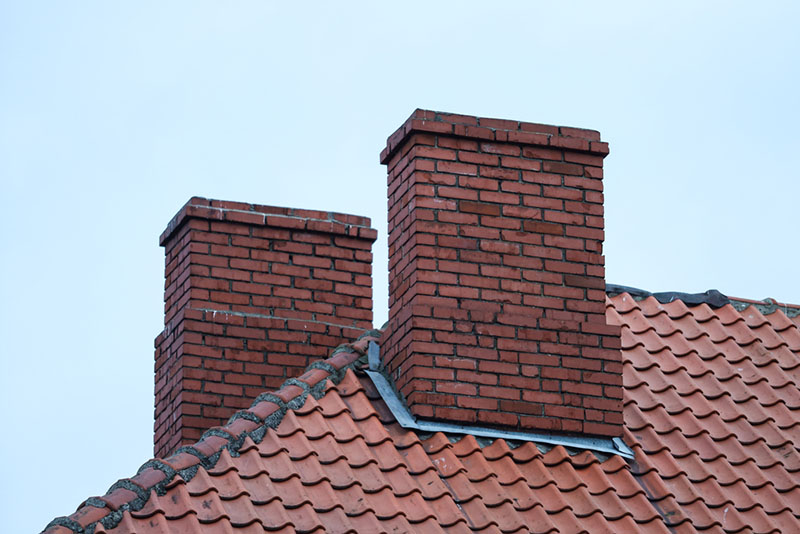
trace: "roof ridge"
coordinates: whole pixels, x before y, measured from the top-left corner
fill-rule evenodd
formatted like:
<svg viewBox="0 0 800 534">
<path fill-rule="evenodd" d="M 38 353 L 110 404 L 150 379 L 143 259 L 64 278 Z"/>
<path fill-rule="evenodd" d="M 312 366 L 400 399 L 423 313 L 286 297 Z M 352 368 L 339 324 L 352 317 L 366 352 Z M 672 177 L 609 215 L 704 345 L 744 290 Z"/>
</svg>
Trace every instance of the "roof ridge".
<svg viewBox="0 0 800 534">
<path fill-rule="evenodd" d="M 605 289 L 607 295 L 614 296 L 624 293 L 628 294 L 635 300 L 643 300 L 649 297 L 655 298 L 659 303 L 664 304 L 677 300 L 681 300 L 686 306 L 698 306 L 702 304 L 707 304 L 713 308 L 720 308 L 730 303 L 730 299 L 725 295 L 715 289 L 710 289 L 701 293 L 690 293 L 673 291 L 659 292 L 652 292 L 642 289 L 633 287 L 614 284 L 606 284 Z"/>
<path fill-rule="evenodd" d="M 768 315 L 780 310 L 788 317 L 792 318 L 800 316 L 800 304 L 783 303 L 769 297 L 762 300 L 757 300 L 738 297 L 733 297 L 723 294 L 714 288 L 701 293 L 690 293 L 673 291 L 659 292 L 652 292 L 636 287 L 607 283 L 604 290 L 608 296 L 612 297 L 626 293 L 632 297 L 636 302 L 651 297 L 655 298 L 659 303 L 664 304 L 680 299 L 684 304 L 691 307 L 706 304 L 713 308 L 720 308 L 730 303 L 736 310 L 741 312 L 751 306 L 756 307 L 763 315 Z"/>
<path fill-rule="evenodd" d="M 731 297 L 730 300 L 735 309 L 740 312 L 752 306 L 759 310 L 764 316 L 769 315 L 777 311 L 782 311 L 787 317 L 792 318 L 800 316 L 800 305 L 796 304 L 784 303 L 779 302 L 772 298 L 766 298 L 761 301 L 743 298 Z"/>
<path fill-rule="evenodd" d="M 326 359 L 313 362 L 300 377 L 286 379 L 278 390 L 262 393 L 252 402 L 250 408 L 235 412 L 224 426 L 210 428 L 194 444 L 180 447 L 167 458 L 154 458 L 144 463 L 133 477 L 122 479 L 114 483 L 103 497 L 89 497 L 71 516 L 59 516 L 52 520 L 42 532 L 65 532 L 62 527 L 75 534 L 94 534 L 98 522 L 107 530 L 115 528 L 121 521 L 125 510 L 140 510 L 148 501 L 154 489 L 158 495 L 164 495 L 169 484 L 179 475 L 185 482 L 189 482 L 202 466 L 206 470 L 215 466 L 223 450 L 227 449 L 232 456 L 236 456 L 248 437 L 258 444 L 270 429 L 276 429 L 288 411 L 298 409 L 304 405 L 309 394 L 318 399 L 326 393 L 328 379 L 334 385 L 339 385 L 347 370 L 363 365 L 369 343 L 380 339 L 384 331 L 375 329 L 365 332 L 353 342 L 339 345 Z"/>
</svg>

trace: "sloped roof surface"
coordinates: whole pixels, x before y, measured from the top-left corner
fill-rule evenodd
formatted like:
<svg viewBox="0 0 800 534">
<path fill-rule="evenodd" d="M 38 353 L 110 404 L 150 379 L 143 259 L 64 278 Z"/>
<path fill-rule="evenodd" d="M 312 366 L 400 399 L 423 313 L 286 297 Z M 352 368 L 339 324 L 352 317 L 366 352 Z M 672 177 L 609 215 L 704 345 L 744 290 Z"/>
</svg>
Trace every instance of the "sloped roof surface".
<svg viewBox="0 0 800 534">
<path fill-rule="evenodd" d="M 800 532 L 800 455 L 795 444 L 800 443 L 800 319 L 778 311 L 764 316 L 754 305 L 739 312 L 730 304 L 714 310 L 704 304 L 689 308 L 679 300 L 662 305 L 653 298 L 637 301 L 625 292 L 608 300 L 608 321 L 622 325 L 625 392 L 625 440 L 637 454 L 634 462 L 572 449 L 441 435 L 420 435 L 400 428 L 368 380 L 358 373 L 368 341 L 377 339 L 378 333 L 370 333 L 272 394 L 265 394 L 224 428 L 211 431 L 198 444 L 162 461 L 148 462 L 134 479 L 119 481 L 105 497 L 89 499 L 73 516 L 54 520 L 47 532 L 173 533 L 178 532 L 536 532 L 540 533 L 653 532 Z"/>
<path fill-rule="evenodd" d="M 800 316 L 789 317 L 780 309 L 766 316 L 755 305 L 738 312 L 731 303 L 715 310 L 704 304 L 688 308 L 680 299 L 663 305 L 652 297 L 637 302 L 626 293 L 610 299 L 607 311 L 608 322 L 622 325 L 625 432 L 625 441 L 637 452 L 631 468 L 657 508 L 665 512 L 668 524 L 680 531 L 723 532 L 800 532 L 800 388 Z"/>
</svg>

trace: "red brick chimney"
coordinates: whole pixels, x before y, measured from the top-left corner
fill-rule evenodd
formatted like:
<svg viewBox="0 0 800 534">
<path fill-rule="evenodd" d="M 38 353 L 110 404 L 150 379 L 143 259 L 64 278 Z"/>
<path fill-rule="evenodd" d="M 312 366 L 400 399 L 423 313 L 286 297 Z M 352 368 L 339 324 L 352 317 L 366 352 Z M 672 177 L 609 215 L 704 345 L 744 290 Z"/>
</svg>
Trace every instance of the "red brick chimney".
<svg viewBox="0 0 800 534">
<path fill-rule="evenodd" d="M 156 457 L 164 457 L 180 445 L 196 440 L 206 429 L 221 424 L 237 410 L 248 406 L 264 390 L 277 389 L 286 378 L 299 375 L 312 360 L 328 356 L 331 350 L 343 342 L 350 342 L 372 326 L 371 246 L 377 234 L 367 217 L 192 198 L 171 221 L 159 240 L 166 250 L 165 329 L 156 340 L 155 385 L 155 425 L 154 448 Z"/>
<path fill-rule="evenodd" d="M 596 131 L 417 110 L 389 139 L 380 161 L 388 166 L 389 286 L 389 337 L 382 345 L 383 363 L 414 416 L 453 422 L 464 422 L 522 430 L 550 430 L 618 437 L 622 432 L 620 331 L 605 321 L 604 238 L 602 163 L 609 150 Z"/>
</svg>

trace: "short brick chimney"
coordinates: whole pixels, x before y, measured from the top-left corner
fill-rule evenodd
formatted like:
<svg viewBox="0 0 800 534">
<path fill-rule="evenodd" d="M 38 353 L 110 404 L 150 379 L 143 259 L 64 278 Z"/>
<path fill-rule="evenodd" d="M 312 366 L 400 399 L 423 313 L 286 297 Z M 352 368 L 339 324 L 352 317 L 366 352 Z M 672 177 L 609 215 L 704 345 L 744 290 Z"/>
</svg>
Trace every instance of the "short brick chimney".
<svg viewBox="0 0 800 534">
<path fill-rule="evenodd" d="M 192 198 L 171 221 L 159 240 L 166 251 L 165 328 L 156 340 L 155 385 L 155 425 L 154 448 L 156 457 L 164 457 L 180 445 L 196 440 L 208 428 L 222 424 L 237 410 L 248 406 L 259 393 L 278 388 L 286 378 L 299 375 L 312 360 L 326 357 L 339 343 L 350 342 L 372 326 L 371 246 L 377 234 L 367 217 Z"/>
<path fill-rule="evenodd" d="M 388 166 L 389 286 L 389 336 L 381 348 L 384 366 L 415 417 L 524 430 L 549 430 L 618 437 L 622 432 L 620 331 L 605 321 L 604 238 L 602 163 L 609 150 L 596 131 L 417 110 L 389 139 L 380 161 Z"/>
</svg>

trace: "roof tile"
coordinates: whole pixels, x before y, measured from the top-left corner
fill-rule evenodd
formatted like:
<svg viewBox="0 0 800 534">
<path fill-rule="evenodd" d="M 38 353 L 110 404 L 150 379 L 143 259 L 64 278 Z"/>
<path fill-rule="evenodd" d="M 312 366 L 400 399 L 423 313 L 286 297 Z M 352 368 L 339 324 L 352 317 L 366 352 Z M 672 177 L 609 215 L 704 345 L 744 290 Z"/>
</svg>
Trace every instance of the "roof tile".
<svg viewBox="0 0 800 534">
<path fill-rule="evenodd" d="M 269 478 L 264 472 L 253 478 L 241 478 L 241 482 L 248 494 L 251 500 L 255 504 L 266 504 L 272 501 L 280 498 L 278 490 Z"/>
<path fill-rule="evenodd" d="M 474 487 L 477 492 L 473 497 L 479 497 L 485 506 L 493 508 L 512 501 L 507 489 L 507 485 L 501 485 L 495 477 L 490 477 L 480 482 L 474 484 Z M 472 500 L 469 498 L 464 499 L 457 499 L 465 501 Z M 517 483 L 522 482 L 522 480 L 518 480 Z"/>
<path fill-rule="evenodd" d="M 778 310 L 765 316 L 755 305 L 739 311 L 730 304 L 714 310 L 706 305 L 689 307 L 679 299 L 663 304 L 652 297 L 639 301 L 624 293 L 607 300 L 607 320 L 622 326 L 625 439 L 636 455 L 632 461 L 559 447 L 548 447 L 434 433 L 423 438 L 399 426 L 369 380 L 354 372 L 372 334 L 327 360 L 330 367 L 314 367 L 299 379 L 309 384 L 326 383 L 323 396 L 314 399 L 293 382 L 272 396 L 261 397 L 248 411 L 278 423 L 261 425 L 242 417 L 206 435 L 201 441 L 158 464 L 147 464 L 135 478 L 118 483 L 102 498 L 89 501 L 70 517 L 56 520 L 47 533 L 70 533 L 93 524 L 94 532 L 155 534 L 200 531 L 204 526 L 216 533 L 295 532 L 578 532 L 739 533 L 800 532 L 800 452 L 800 321 Z"/>
</svg>

